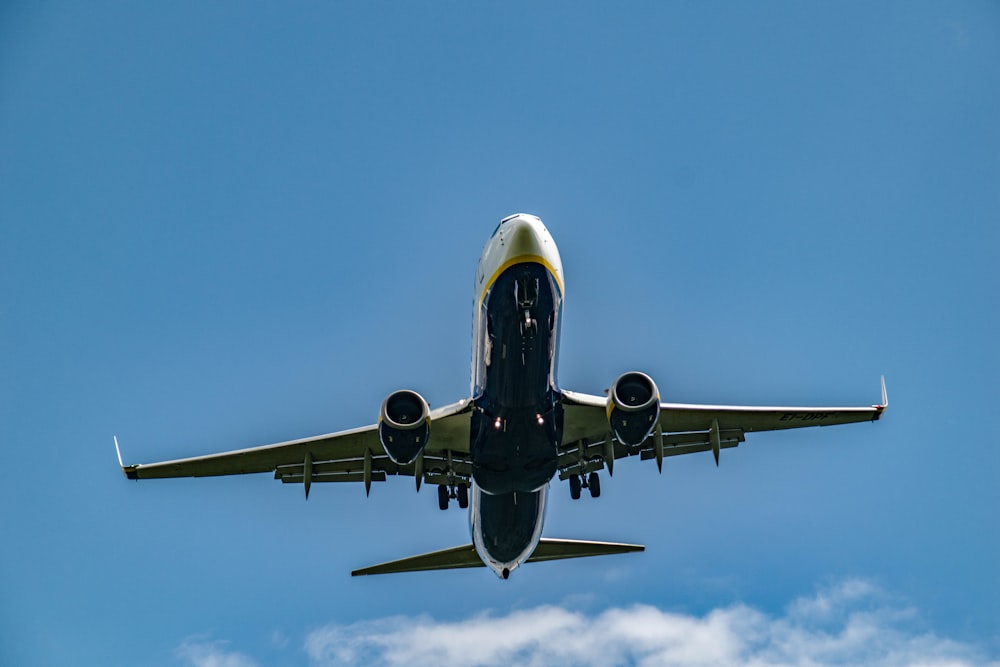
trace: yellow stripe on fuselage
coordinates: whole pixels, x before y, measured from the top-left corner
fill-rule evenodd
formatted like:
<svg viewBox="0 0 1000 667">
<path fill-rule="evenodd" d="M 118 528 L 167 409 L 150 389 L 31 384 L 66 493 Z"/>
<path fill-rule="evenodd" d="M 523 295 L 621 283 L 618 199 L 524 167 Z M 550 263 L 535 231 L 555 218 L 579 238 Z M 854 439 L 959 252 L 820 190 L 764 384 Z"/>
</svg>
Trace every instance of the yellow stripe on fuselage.
<svg viewBox="0 0 1000 667">
<path fill-rule="evenodd" d="M 537 263 L 543 265 L 553 277 L 558 287 L 561 297 L 563 294 L 563 285 L 560 276 L 553 266 L 543 257 L 539 255 L 529 254 L 516 256 L 507 260 L 495 271 L 487 282 L 481 293 L 479 302 L 481 305 L 487 294 L 493 285 L 503 272 L 515 265 L 525 263 Z"/>
</svg>

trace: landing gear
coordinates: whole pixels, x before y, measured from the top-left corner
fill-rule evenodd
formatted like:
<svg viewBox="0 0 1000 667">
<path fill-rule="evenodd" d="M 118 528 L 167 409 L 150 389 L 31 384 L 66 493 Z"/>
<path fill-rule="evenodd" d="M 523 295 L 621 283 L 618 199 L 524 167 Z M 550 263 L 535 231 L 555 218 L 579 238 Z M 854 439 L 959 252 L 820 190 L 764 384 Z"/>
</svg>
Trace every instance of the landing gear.
<svg viewBox="0 0 1000 667">
<path fill-rule="evenodd" d="M 578 500 L 581 496 L 581 481 L 580 477 L 576 475 L 569 476 L 570 495 L 573 500 Z"/>
<path fill-rule="evenodd" d="M 600 484 L 600 480 L 597 472 L 595 471 L 586 476 L 576 475 L 569 476 L 570 495 L 573 500 L 578 500 L 581 496 L 581 492 L 582 488 L 588 488 L 592 498 L 599 498 L 601 493 Z"/>
<path fill-rule="evenodd" d="M 531 310 L 537 305 L 539 290 L 539 280 L 527 278 L 515 282 L 514 288 L 517 306 L 523 317 L 520 323 L 520 331 L 523 337 L 533 337 L 537 332 L 538 326 Z"/>
<path fill-rule="evenodd" d="M 452 487 L 446 484 L 442 484 L 438 486 L 438 499 L 439 509 L 443 510 L 447 510 L 451 499 L 457 499 L 459 507 L 463 509 L 468 508 L 469 504 L 468 486 L 463 484 L 456 485 Z"/>
<path fill-rule="evenodd" d="M 588 483 L 588 487 L 592 498 L 596 498 L 600 497 L 601 490 L 600 489 L 600 481 L 597 471 L 589 473 Z"/>
</svg>

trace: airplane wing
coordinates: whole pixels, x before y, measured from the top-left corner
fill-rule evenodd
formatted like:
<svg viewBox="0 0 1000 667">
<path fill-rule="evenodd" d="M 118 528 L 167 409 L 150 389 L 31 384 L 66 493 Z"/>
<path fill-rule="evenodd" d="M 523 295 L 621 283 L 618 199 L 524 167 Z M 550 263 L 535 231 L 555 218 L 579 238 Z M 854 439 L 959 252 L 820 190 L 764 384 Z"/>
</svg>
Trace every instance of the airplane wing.
<svg viewBox="0 0 1000 667">
<path fill-rule="evenodd" d="M 432 483 L 460 483 L 471 475 L 471 463 L 469 459 L 469 437 L 472 400 L 464 400 L 430 411 L 431 435 L 423 455 L 409 465 L 397 465 L 388 458 L 379 440 L 376 424 L 319 436 L 221 453 L 147 464 L 124 465 L 118 450 L 119 462 L 125 475 L 130 479 L 213 476 L 270 472 L 284 483 L 303 483 L 307 493 L 312 482 L 364 482 L 367 489 L 373 481 L 385 481 L 387 475 L 406 475 L 416 477 L 418 488 L 421 481 Z"/>
<path fill-rule="evenodd" d="M 860 407 L 789 407 L 704 405 L 661 402 L 659 419 L 652 435 L 640 446 L 630 448 L 611 437 L 607 414 L 607 397 L 563 391 L 564 419 L 564 434 L 559 460 L 560 479 L 607 468 L 612 473 L 615 459 L 638 454 L 642 460 L 656 459 L 660 467 L 664 457 L 701 452 L 712 451 L 718 466 L 720 450 L 738 446 L 749 432 L 844 424 L 878 420 L 887 405 L 884 378 L 882 379 L 882 404 Z"/>
</svg>

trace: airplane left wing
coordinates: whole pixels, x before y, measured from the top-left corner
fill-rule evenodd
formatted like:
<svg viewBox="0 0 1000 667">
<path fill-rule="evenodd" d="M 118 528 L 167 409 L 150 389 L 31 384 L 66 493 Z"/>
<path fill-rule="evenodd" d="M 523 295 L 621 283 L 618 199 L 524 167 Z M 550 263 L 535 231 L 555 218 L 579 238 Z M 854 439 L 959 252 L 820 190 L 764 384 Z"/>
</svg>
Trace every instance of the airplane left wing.
<svg viewBox="0 0 1000 667">
<path fill-rule="evenodd" d="M 560 480 L 575 474 L 584 474 L 607 467 L 612 473 L 614 460 L 638 454 L 642 460 L 655 459 L 661 467 L 663 457 L 708 451 L 712 451 L 718 465 L 720 450 L 738 446 L 748 432 L 843 424 L 878 420 L 887 405 L 884 379 L 882 379 L 882 404 L 860 407 L 805 407 L 737 406 L 688 404 L 660 402 L 660 418 L 653 432 L 639 447 L 629 447 L 611 437 L 607 414 L 607 398 L 563 390 L 564 420 L 564 436 L 559 458 Z"/>
<path fill-rule="evenodd" d="M 398 465 L 390 460 L 380 443 L 376 424 L 319 436 L 221 453 L 147 464 L 124 465 L 119 451 L 119 462 L 126 477 L 132 479 L 211 476 L 274 472 L 275 478 L 287 483 L 304 483 L 307 495 L 311 482 L 364 482 L 367 489 L 373 481 L 384 481 L 387 475 L 406 475 L 418 477 L 417 482 L 444 483 L 443 479 L 466 479 L 471 473 L 471 465 L 468 459 L 471 400 L 467 399 L 430 411 L 432 435 L 422 455 L 410 465 Z"/>
</svg>

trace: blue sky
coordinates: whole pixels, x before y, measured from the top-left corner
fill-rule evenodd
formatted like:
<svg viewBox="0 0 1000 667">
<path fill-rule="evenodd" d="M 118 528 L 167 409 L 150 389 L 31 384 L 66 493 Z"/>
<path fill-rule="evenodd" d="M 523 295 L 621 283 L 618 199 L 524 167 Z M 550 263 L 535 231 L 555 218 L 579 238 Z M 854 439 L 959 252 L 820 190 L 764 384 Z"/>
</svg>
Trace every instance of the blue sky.
<svg viewBox="0 0 1000 667">
<path fill-rule="evenodd" d="M 1000 658 L 1000 499 L 994 418 L 1000 394 L 997 246 L 1000 236 L 1000 8 L 991 2 L 777 3 L 503 3 L 6 3 L 0 5 L 0 433 L 7 469 L 0 498 L 0 665 L 175 665 L 486 664 L 574 662 L 581 664 L 992 664 Z M 118 434 L 127 461 L 147 462 L 313 435 L 372 422 L 386 393 L 409 386 L 440 406 L 468 393 L 472 278 L 479 250 L 500 217 L 520 210 L 541 216 L 559 244 L 568 281 L 559 381 L 568 388 L 597 394 L 627 369 L 649 372 L 669 401 L 753 404 L 872 404 L 886 375 L 891 406 L 878 424 L 751 436 L 716 469 L 709 454 L 667 461 L 662 477 L 649 462 L 621 461 L 599 500 L 572 501 L 562 484 L 553 488 L 547 536 L 645 542 L 645 554 L 524 567 L 506 584 L 485 570 L 351 579 L 352 568 L 469 541 L 463 513 L 437 511 L 434 494 L 396 478 L 371 490 L 330 484 L 314 488 L 310 498 L 267 477 L 126 482 L 117 468 L 111 435 Z"/>
</svg>

